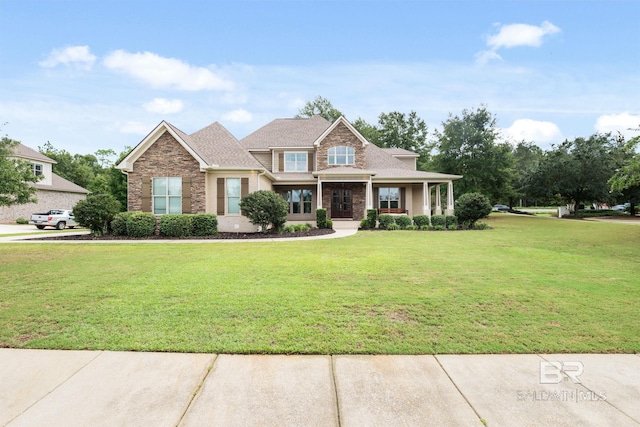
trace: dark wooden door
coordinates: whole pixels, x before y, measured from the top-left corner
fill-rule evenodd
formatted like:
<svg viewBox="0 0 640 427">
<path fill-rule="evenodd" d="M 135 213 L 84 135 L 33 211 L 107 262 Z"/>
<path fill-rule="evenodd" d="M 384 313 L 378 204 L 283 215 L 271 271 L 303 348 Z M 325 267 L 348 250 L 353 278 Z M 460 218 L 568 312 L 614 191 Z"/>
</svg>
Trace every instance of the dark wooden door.
<svg viewBox="0 0 640 427">
<path fill-rule="evenodd" d="M 332 194 L 331 217 L 334 218 L 352 218 L 353 214 L 352 209 L 352 191 L 349 189 L 333 189 Z"/>
</svg>

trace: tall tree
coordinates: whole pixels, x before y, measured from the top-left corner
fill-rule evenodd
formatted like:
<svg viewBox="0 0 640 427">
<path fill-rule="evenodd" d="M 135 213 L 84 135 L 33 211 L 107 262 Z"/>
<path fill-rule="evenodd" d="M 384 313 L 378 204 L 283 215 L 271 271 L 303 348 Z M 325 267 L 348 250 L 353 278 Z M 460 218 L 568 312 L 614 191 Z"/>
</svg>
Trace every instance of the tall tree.
<svg viewBox="0 0 640 427">
<path fill-rule="evenodd" d="M 433 168 L 441 173 L 461 174 L 464 178 L 456 182 L 455 191 L 456 195 L 472 192 L 479 192 L 490 198 L 493 203 L 508 197 L 511 192 L 511 170 L 512 166 L 511 147 L 506 142 L 500 142 L 500 136 L 496 124 L 496 120 L 485 107 L 481 106 L 474 111 L 465 109 L 460 116 L 454 116 L 450 114 L 448 119 L 442 123 L 442 132 L 435 131 L 435 148 L 437 153 L 433 158 Z"/>
<path fill-rule="evenodd" d="M 587 138 L 577 138 L 572 141 L 567 140 L 545 153 L 537 168 L 530 173 L 527 178 L 527 191 L 531 194 L 548 197 L 557 194 L 567 203 L 572 203 L 576 206 L 574 210 L 575 218 L 579 216 L 579 206 L 584 203 L 609 201 L 610 197 L 608 180 L 614 174 L 619 156 L 620 146 L 610 134 L 595 134 Z"/>
<path fill-rule="evenodd" d="M 308 101 L 299 111 L 295 118 L 313 117 L 315 115 L 319 115 L 332 123 L 339 118 L 343 114 L 333 106 L 329 100 L 318 95 L 313 101 Z"/>
<path fill-rule="evenodd" d="M 427 143 L 428 128 L 424 120 L 418 117 L 416 111 L 411 111 L 408 115 L 395 111 L 388 113 L 383 113 L 379 116 L 377 129 L 378 133 L 377 141 L 372 141 L 383 148 L 400 148 L 414 152 L 420 155 L 418 162 L 418 170 L 424 170 L 429 161 L 431 148 Z"/>
<path fill-rule="evenodd" d="M 19 142 L 5 136 L 0 139 L 0 206 L 9 206 L 28 203 L 36 201 L 35 195 L 36 189 L 30 184 L 35 183 L 43 177 L 34 175 L 29 161 L 13 158 L 14 151 Z"/>
<path fill-rule="evenodd" d="M 539 200 L 526 193 L 526 180 L 528 175 L 537 168 L 541 160 L 544 155 L 544 151 L 538 146 L 531 142 L 521 141 L 514 147 L 512 155 L 513 163 L 512 178 L 513 182 L 511 186 L 513 190 L 512 196 L 509 199 L 509 207 L 514 205 L 514 199 L 518 199 L 526 205 Z"/>
<path fill-rule="evenodd" d="M 636 151 L 640 141 L 640 134 L 629 140 L 622 149 L 623 157 L 620 167 L 616 170 L 613 176 L 608 180 L 612 191 L 621 193 L 626 201 L 630 202 L 630 211 L 633 216 L 636 212 L 635 206 L 640 203 L 640 154 Z"/>
</svg>

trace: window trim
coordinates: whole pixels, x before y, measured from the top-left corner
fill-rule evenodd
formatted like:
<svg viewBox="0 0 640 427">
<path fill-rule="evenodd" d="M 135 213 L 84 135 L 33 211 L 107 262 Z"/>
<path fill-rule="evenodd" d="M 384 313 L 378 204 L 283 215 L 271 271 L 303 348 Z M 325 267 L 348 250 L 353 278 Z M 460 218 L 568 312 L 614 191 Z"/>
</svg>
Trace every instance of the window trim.
<svg viewBox="0 0 640 427">
<path fill-rule="evenodd" d="M 353 147 L 345 146 L 336 146 L 328 149 L 328 165 L 341 165 L 355 165 L 355 150 Z M 343 155 L 345 158 L 345 163 L 338 162 L 338 158 Z M 338 153 L 338 149 L 342 149 L 340 148 L 344 148 L 344 154 Z"/>
<path fill-rule="evenodd" d="M 44 167 L 42 163 L 39 163 L 31 162 L 30 165 L 32 173 L 36 176 L 43 176 L 44 174 Z"/>
<path fill-rule="evenodd" d="M 163 177 L 151 177 L 151 212 L 155 215 L 178 214 L 182 214 L 183 190 L 182 192 L 183 178 L 181 177 L 174 177 L 167 176 Z M 180 181 L 179 189 L 180 193 L 179 195 L 169 194 L 169 179 L 179 179 Z M 165 179 L 165 194 L 156 194 L 156 190 L 155 181 L 161 179 Z M 165 202 L 165 213 L 156 213 L 156 198 L 164 198 Z M 171 212 L 171 199 L 179 199 L 179 212 Z"/>
<path fill-rule="evenodd" d="M 242 197 L 242 179 L 238 177 L 226 177 L 225 180 L 225 206 L 227 215 L 241 215 L 240 205 L 240 201 Z M 238 196 L 230 195 L 229 190 L 230 190 L 229 181 L 231 180 L 237 180 L 238 184 L 237 186 L 238 192 Z M 237 207 L 238 205 L 238 212 L 231 212 L 229 208 L 231 203 L 229 203 L 230 199 L 238 199 Z"/>
<path fill-rule="evenodd" d="M 284 151 L 284 166 L 283 168 L 284 172 L 295 173 L 303 173 L 308 172 L 308 165 L 309 153 L 305 151 Z M 295 157 L 294 163 L 297 165 L 301 162 L 297 159 L 297 155 L 304 155 L 304 159 L 302 163 L 303 169 L 301 170 L 295 169 L 291 170 L 287 168 L 287 155 L 294 155 Z"/>
<path fill-rule="evenodd" d="M 400 208 L 402 205 L 401 197 L 402 199 L 402 191 L 400 187 L 378 187 L 378 193 L 377 208 L 381 209 L 393 208 L 390 206 L 392 201 L 390 197 L 392 193 L 391 190 L 397 190 L 397 205 L 396 208 Z M 381 197 L 382 195 L 382 190 L 389 190 L 387 194 L 388 195 L 385 201 L 387 202 L 388 206 L 385 208 L 381 207 L 383 201 Z"/>
<path fill-rule="evenodd" d="M 289 188 L 289 189 L 282 191 L 281 195 L 286 202 L 287 202 L 289 206 L 288 211 L 288 215 L 313 215 L 314 212 L 313 207 L 314 209 L 313 198 L 314 190 L 310 188 Z M 300 196 L 298 201 L 294 202 L 293 191 L 298 191 Z M 294 203 L 298 203 L 300 212 L 294 212 Z M 305 195 L 306 191 L 310 198 L 308 201 L 305 201 Z M 309 212 L 305 212 L 305 205 L 309 207 Z"/>
</svg>

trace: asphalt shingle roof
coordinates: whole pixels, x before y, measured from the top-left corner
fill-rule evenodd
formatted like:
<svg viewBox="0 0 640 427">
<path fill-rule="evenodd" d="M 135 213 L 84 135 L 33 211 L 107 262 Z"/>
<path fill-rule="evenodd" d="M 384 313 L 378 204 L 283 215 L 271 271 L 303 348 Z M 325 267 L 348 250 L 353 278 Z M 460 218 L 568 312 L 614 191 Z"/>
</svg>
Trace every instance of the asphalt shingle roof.
<svg viewBox="0 0 640 427">
<path fill-rule="evenodd" d="M 245 149 L 264 149 L 274 147 L 306 147 L 313 148 L 313 142 L 332 124 L 320 116 L 317 115 L 310 118 L 298 118 L 276 119 L 242 139 L 240 143 Z"/>
<path fill-rule="evenodd" d="M 65 179 L 54 173 L 52 173 L 52 185 L 46 185 L 38 183 L 34 184 L 34 187 L 41 190 L 65 192 L 87 194 L 91 192 L 77 185 L 72 182 Z"/>
<path fill-rule="evenodd" d="M 41 153 L 26 146 L 20 143 L 19 142 L 17 146 L 13 150 L 16 156 L 19 157 L 32 160 L 36 160 L 41 161 L 47 163 L 57 163 L 56 161 L 46 156 Z"/>
</svg>

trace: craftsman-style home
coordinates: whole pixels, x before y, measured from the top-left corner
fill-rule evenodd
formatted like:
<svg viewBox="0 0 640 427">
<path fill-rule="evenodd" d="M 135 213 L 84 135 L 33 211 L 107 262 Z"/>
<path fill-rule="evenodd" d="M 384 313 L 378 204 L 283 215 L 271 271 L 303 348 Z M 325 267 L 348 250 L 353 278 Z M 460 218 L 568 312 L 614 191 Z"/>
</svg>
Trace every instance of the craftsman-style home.
<svg viewBox="0 0 640 427">
<path fill-rule="evenodd" d="M 453 181 L 462 176 L 415 170 L 418 154 L 402 149 L 382 149 L 369 142 L 342 116 L 332 124 L 318 115 L 311 118 L 277 119 L 239 141 L 217 122 L 189 136 L 164 120 L 142 140 L 117 167 L 128 175 L 128 209 L 152 212 L 159 215 L 170 213 L 217 213 L 220 231 L 255 231 L 255 226 L 242 216 L 239 207 L 241 197 L 256 190 L 272 190 L 280 194 L 289 204 L 288 222 L 314 223 L 316 208 L 325 208 L 330 219 L 360 220 L 366 216 L 366 209 L 377 209 L 382 213 L 417 215 L 453 213 Z M 447 185 L 447 199 L 443 209 L 440 192 L 441 185 Z"/>
</svg>

